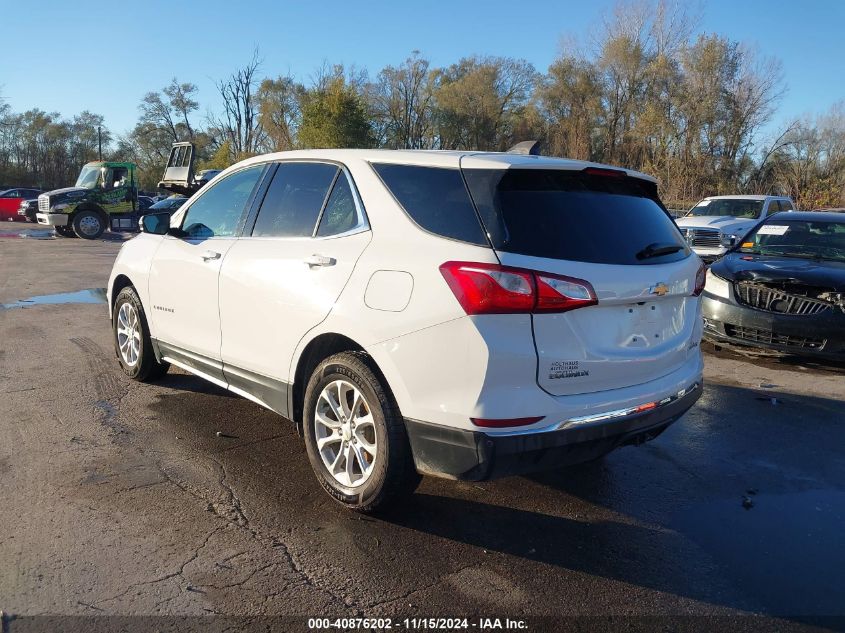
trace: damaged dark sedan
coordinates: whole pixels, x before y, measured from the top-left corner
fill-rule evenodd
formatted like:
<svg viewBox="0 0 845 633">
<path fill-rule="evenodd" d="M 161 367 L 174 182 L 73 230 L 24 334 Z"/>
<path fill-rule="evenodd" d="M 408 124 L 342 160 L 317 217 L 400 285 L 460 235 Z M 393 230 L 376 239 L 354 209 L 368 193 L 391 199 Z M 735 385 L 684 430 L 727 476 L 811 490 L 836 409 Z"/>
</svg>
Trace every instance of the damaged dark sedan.
<svg viewBox="0 0 845 633">
<path fill-rule="evenodd" d="M 716 343 L 758 347 L 790 354 L 845 360 L 845 218 L 842 214 L 815 212 L 789 212 L 772 215 L 748 233 L 741 243 L 709 269 L 702 299 L 705 338 Z"/>
</svg>

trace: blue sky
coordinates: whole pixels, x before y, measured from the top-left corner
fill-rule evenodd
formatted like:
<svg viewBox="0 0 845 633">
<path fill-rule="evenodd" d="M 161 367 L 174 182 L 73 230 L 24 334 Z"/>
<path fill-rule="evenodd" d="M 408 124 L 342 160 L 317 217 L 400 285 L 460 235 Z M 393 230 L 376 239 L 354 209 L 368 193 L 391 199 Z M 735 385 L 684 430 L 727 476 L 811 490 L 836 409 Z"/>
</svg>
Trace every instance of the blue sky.
<svg viewBox="0 0 845 633">
<path fill-rule="evenodd" d="M 261 75 L 272 76 L 289 73 L 305 82 L 324 61 L 365 67 L 373 77 L 383 65 L 398 63 L 417 48 L 436 65 L 445 65 L 471 54 L 486 54 L 521 57 L 544 72 L 559 51 L 563 36 L 572 35 L 583 40 L 614 3 L 610 1 L 494 0 L 430 0 L 426 2 L 346 0 L 225 2 L 221 0 L 186 1 L 144 0 L 110 3 L 75 0 L 42 0 L 35 5 L 14 0 L 0 0 L 0 24 L 4 25 L 0 55 L 0 93 L 16 112 L 35 107 L 69 116 L 86 109 L 103 114 L 111 131 L 120 134 L 131 128 L 138 117 L 137 105 L 145 92 L 165 86 L 173 76 L 198 84 L 202 113 L 218 105 L 213 81 L 230 73 L 249 59 L 256 45 L 264 59 Z M 842 0 L 710 0 L 700 4 L 701 32 L 715 32 L 756 47 L 761 53 L 781 59 L 788 89 L 769 131 L 796 116 L 823 112 L 834 102 L 845 99 L 845 56 L 841 51 L 845 4 Z"/>
</svg>

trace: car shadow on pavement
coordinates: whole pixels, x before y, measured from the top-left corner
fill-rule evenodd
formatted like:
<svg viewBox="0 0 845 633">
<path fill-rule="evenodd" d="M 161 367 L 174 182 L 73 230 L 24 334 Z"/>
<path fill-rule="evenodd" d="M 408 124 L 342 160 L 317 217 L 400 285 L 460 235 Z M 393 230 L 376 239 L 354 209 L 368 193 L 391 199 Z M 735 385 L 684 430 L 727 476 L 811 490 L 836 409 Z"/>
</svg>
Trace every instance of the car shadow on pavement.
<svg viewBox="0 0 845 633">
<path fill-rule="evenodd" d="M 712 581 L 700 583 L 682 561 L 694 560 L 692 549 L 675 533 L 619 520 L 601 520 L 562 516 L 456 498 L 416 493 L 411 500 L 382 513 L 379 518 L 389 523 L 477 548 L 478 565 L 488 565 L 499 559 L 483 557 L 489 553 L 503 554 L 520 559 L 509 563 L 510 567 L 524 567 L 528 578 L 534 577 L 540 592 L 544 583 L 558 575 L 550 571 L 542 573 L 536 562 L 578 574 L 568 580 L 583 582 L 582 574 L 608 579 L 734 609 L 748 609 L 752 606 Z"/>
</svg>

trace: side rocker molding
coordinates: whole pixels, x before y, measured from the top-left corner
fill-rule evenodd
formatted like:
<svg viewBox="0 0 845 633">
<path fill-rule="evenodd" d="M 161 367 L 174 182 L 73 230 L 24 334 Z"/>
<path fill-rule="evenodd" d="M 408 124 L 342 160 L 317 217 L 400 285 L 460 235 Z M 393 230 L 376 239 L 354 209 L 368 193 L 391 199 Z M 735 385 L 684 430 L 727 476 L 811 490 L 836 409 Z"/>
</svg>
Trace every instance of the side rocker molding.
<svg viewBox="0 0 845 633">
<path fill-rule="evenodd" d="M 291 384 L 281 381 L 247 370 L 229 365 L 225 365 L 221 362 L 156 339 L 152 339 L 154 353 L 158 361 L 166 361 L 189 372 L 248 399 L 284 417 L 289 419 L 289 395 L 291 391 Z"/>
</svg>

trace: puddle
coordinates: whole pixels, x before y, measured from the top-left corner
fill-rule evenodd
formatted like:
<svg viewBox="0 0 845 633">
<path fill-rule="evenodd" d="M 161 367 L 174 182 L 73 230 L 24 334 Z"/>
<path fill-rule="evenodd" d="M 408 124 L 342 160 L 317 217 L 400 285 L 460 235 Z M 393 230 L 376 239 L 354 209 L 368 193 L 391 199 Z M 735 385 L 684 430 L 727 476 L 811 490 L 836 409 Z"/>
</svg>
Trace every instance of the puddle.
<svg viewBox="0 0 845 633">
<path fill-rule="evenodd" d="M 62 293 L 37 296 L 10 303 L 0 305 L 0 309 L 6 309 L 23 308 L 40 305 L 73 304 L 106 304 L 106 288 L 95 288 L 66 293 Z"/>
<path fill-rule="evenodd" d="M 55 233 L 51 230 L 25 229 L 18 232 L 0 232 L 0 238 L 19 238 L 42 239 L 55 239 Z"/>
</svg>

